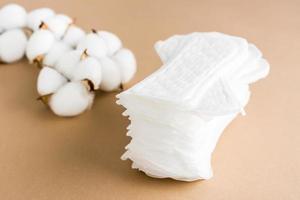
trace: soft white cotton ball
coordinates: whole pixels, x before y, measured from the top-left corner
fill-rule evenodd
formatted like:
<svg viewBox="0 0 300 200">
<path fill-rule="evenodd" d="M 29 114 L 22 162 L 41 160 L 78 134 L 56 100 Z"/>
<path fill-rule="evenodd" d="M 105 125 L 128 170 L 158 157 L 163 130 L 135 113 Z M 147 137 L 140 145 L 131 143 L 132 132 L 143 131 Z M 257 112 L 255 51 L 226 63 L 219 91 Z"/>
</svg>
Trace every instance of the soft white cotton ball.
<svg viewBox="0 0 300 200">
<path fill-rule="evenodd" d="M 95 90 L 99 88 L 102 78 L 102 72 L 100 63 L 95 58 L 91 57 L 87 57 L 79 62 L 74 70 L 71 81 L 78 81 L 86 79 L 91 81 L 93 84 Z"/>
<path fill-rule="evenodd" d="M 108 55 L 112 55 L 118 51 L 122 46 L 122 43 L 118 36 L 113 33 L 106 31 L 98 31 L 97 33 L 101 39 L 102 38 L 104 40 L 107 47 Z"/>
<path fill-rule="evenodd" d="M 47 19 L 54 16 L 55 14 L 55 13 L 52 9 L 48 8 L 38 8 L 40 9 L 36 9 L 28 13 L 27 20 L 27 27 L 35 31 L 39 29 L 40 24 Z"/>
<path fill-rule="evenodd" d="M 68 16 L 64 14 L 57 14 L 55 17 L 60 20 L 60 21 L 68 24 L 69 25 L 73 23 L 73 19 Z"/>
<path fill-rule="evenodd" d="M 81 56 L 83 53 L 83 51 L 78 50 L 74 50 L 72 51 L 66 52 L 65 54 L 60 57 L 54 67 L 54 68 L 69 79 L 71 79 L 73 74 L 73 72 L 81 58 Z"/>
<path fill-rule="evenodd" d="M 45 54 L 50 50 L 52 46 L 55 41 L 54 35 L 48 30 L 41 29 L 33 33 L 29 39 L 26 50 L 26 55 L 29 61 L 32 62 L 33 62 L 33 60 L 39 56 L 43 56 Z"/>
<path fill-rule="evenodd" d="M 69 17 L 65 15 L 61 14 L 58 14 L 54 16 L 46 19 L 45 22 L 46 25 L 48 29 L 52 32 L 57 39 L 61 39 L 61 38 L 65 33 L 67 30 L 69 26 L 69 25 L 73 23 L 73 20 Z"/>
<path fill-rule="evenodd" d="M 130 81 L 133 77 L 136 72 L 137 67 L 136 60 L 134 54 L 129 50 L 124 48 L 120 50 L 119 50 L 113 57 L 116 62 L 117 60 L 118 65 L 120 68 L 122 80 L 122 83 L 126 83 Z"/>
<path fill-rule="evenodd" d="M 95 33 L 90 33 L 86 35 L 78 42 L 77 49 L 80 50 L 87 50 L 88 55 L 100 58 L 107 55 L 107 48 L 104 40 L 101 38 Z"/>
<path fill-rule="evenodd" d="M 51 109 L 56 115 L 63 116 L 74 116 L 78 115 L 82 113 L 86 110 L 89 109 L 93 101 L 94 94 L 90 92 L 89 92 L 85 85 L 82 81 L 78 81 L 80 82 L 70 82 L 61 87 L 57 92 L 52 95 L 49 102 L 49 105 Z"/>
<path fill-rule="evenodd" d="M 82 29 L 75 25 L 70 25 L 65 34 L 62 40 L 65 43 L 74 48 L 75 48 L 80 40 L 85 36 L 85 31 L 84 33 L 83 29 Z"/>
<path fill-rule="evenodd" d="M 54 67 L 55 65 L 58 61 L 60 57 L 61 57 L 67 52 L 71 50 L 71 47 L 64 43 L 65 42 L 59 41 L 55 41 L 52 46 L 45 56 L 44 55 L 43 63 L 44 65 Z"/>
<path fill-rule="evenodd" d="M 26 25 L 27 15 L 26 11 L 22 6 L 15 4 L 9 4 L 5 6 L 0 10 L 0 27 L 3 29 L 8 29 L 24 27 Z"/>
<path fill-rule="evenodd" d="M 67 79 L 62 75 L 55 70 L 51 68 L 47 67 L 43 67 L 40 71 L 38 77 L 37 84 L 37 88 L 38 92 L 41 96 L 45 95 L 52 94 L 56 91 L 66 83 L 67 83 Z"/>
<path fill-rule="evenodd" d="M 5 32 L 1 35 L 0 36 L 0 60 L 3 62 L 9 63 L 14 62 L 20 59 L 24 56 L 25 51 L 27 42 L 27 38 L 24 32 L 20 29 L 13 29 Z"/>
<path fill-rule="evenodd" d="M 100 59 L 99 60 L 101 64 L 102 72 L 102 81 L 100 87 L 101 90 L 106 91 L 111 91 L 115 90 L 119 88 L 121 84 L 121 74 L 116 62 L 111 59 L 107 57 L 104 57 Z"/>
</svg>

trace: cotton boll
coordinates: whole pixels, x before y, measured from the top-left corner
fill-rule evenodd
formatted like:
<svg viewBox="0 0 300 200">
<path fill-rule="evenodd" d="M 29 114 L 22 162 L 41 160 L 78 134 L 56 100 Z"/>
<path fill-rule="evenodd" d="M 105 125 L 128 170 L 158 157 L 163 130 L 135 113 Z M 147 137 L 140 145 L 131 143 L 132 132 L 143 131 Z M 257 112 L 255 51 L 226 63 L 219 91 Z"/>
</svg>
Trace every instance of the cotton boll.
<svg viewBox="0 0 300 200">
<path fill-rule="evenodd" d="M 104 40 L 107 47 L 108 55 L 112 55 L 116 52 L 122 47 L 122 43 L 118 36 L 110 32 L 106 31 L 98 31 L 97 33 L 101 39 L 102 38 Z"/>
<path fill-rule="evenodd" d="M 57 19 L 61 20 L 61 21 L 66 23 L 69 24 L 73 23 L 73 19 L 66 15 L 62 14 L 57 14 L 56 17 Z"/>
<path fill-rule="evenodd" d="M 20 29 L 13 29 L 5 32 L 0 36 L 0 60 L 3 62 L 9 63 L 14 62 L 20 59 L 24 56 L 25 51 L 27 42 L 27 38 L 24 32 Z"/>
<path fill-rule="evenodd" d="M 121 84 L 121 74 L 116 62 L 111 59 L 107 57 L 104 57 L 100 59 L 99 60 L 101 64 L 102 72 L 102 81 L 100 87 L 101 90 L 106 91 L 111 91 L 115 90 L 119 88 Z"/>
<path fill-rule="evenodd" d="M 28 42 L 26 50 L 26 55 L 29 61 L 32 62 L 33 62 L 36 57 L 37 59 L 37 57 L 45 54 L 50 50 L 52 46 L 55 41 L 54 35 L 48 30 L 40 29 L 32 34 Z"/>
<path fill-rule="evenodd" d="M 71 79 L 75 68 L 80 60 L 81 56 L 83 52 L 79 50 L 74 50 L 72 51 L 66 52 L 65 54 L 60 57 L 54 67 L 54 68 L 69 79 Z"/>
<path fill-rule="evenodd" d="M 51 109 L 56 115 L 68 117 L 78 115 L 82 113 L 86 110 L 89 109 L 92 104 L 94 96 L 94 94 L 88 91 L 83 82 L 69 82 L 63 86 L 55 93 L 51 96 L 49 103 L 49 105 Z"/>
<path fill-rule="evenodd" d="M 67 30 L 69 26 L 69 25 L 73 23 L 73 20 L 69 17 L 65 15 L 61 14 L 58 14 L 54 16 L 46 19 L 45 21 L 45 25 L 46 23 L 48 29 L 53 32 L 53 33 L 57 39 L 61 39 L 61 38 L 65 33 Z"/>
<path fill-rule="evenodd" d="M 67 79 L 62 75 L 55 70 L 51 68 L 47 67 L 43 67 L 39 73 L 37 83 L 37 88 L 38 92 L 41 96 L 51 94 L 61 87 L 66 83 L 67 83 Z"/>
<path fill-rule="evenodd" d="M 38 8 L 40 9 L 36 9 L 28 13 L 27 20 L 27 27 L 33 30 L 33 31 L 37 31 L 38 30 L 41 23 L 49 18 L 54 16 L 55 14 L 55 13 L 52 9 L 48 8 Z"/>
<path fill-rule="evenodd" d="M 71 81 L 76 81 L 85 80 L 85 79 L 89 80 L 93 83 L 93 87 L 95 90 L 99 88 L 102 78 L 102 72 L 100 63 L 95 58 L 91 57 L 88 57 L 80 61 L 74 70 Z"/>
<path fill-rule="evenodd" d="M 75 25 L 71 25 L 67 30 L 62 40 L 64 42 L 70 46 L 74 48 L 75 48 L 80 40 L 85 36 L 85 32 L 82 29 Z"/>
<path fill-rule="evenodd" d="M 116 53 L 113 58 L 117 61 L 118 65 L 120 68 L 121 73 L 122 81 L 123 84 L 129 82 L 133 77 L 136 72 L 137 65 L 136 64 L 136 60 L 134 55 L 130 50 L 123 48 Z"/>
<path fill-rule="evenodd" d="M 104 40 L 101 38 L 95 33 L 90 33 L 80 40 L 77 46 L 77 49 L 80 50 L 87 50 L 88 55 L 100 58 L 107 55 L 107 48 Z"/>
<path fill-rule="evenodd" d="M 59 59 L 62 56 L 67 52 L 71 50 L 71 47 L 66 44 L 65 43 L 60 41 L 56 41 L 52 46 L 45 56 L 43 60 L 43 63 L 44 65 L 53 67 Z"/>
<path fill-rule="evenodd" d="M 22 6 L 15 4 L 9 4 L 5 6 L 0 10 L 0 27 L 3 29 L 8 29 L 24 27 L 26 25 L 27 15 L 26 11 Z"/>
</svg>

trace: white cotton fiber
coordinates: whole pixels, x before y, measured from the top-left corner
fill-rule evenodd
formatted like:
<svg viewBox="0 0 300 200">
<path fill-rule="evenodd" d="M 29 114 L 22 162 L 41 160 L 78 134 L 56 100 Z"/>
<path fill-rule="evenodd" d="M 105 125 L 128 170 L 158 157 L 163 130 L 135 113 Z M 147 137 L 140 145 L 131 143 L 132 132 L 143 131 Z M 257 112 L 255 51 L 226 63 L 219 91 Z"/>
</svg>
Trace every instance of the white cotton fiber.
<svg viewBox="0 0 300 200">
<path fill-rule="evenodd" d="M 68 52 L 67 52 L 62 56 L 60 57 L 54 67 L 55 69 L 70 79 L 72 78 L 73 72 L 80 60 L 82 55 L 83 51 L 77 50 L 73 50 Z"/>
<path fill-rule="evenodd" d="M 107 51 L 108 55 L 112 55 L 118 51 L 122 47 L 122 43 L 118 36 L 113 33 L 106 31 L 98 31 L 97 33 L 99 37 L 103 39 L 107 47 Z"/>
<path fill-rule="evenodd" d="M 49 103 L 49 105 L 52 111 L 57 115 L 66 117 L 79 115 L 90 107 L 93 101 L 94 95 L 94 94 L 89 92 L 85 86 L 81 81 L 77 82 L 70 82 L 61 87 L 58 91 L 51 96 Z"/>
<path fill-rule="evenodd" d="M 71 80 L 76 81 L 84 80 L 86 79 L 92 82 L 93 84 L 94 89 L 98 89 L 100 86 L 102 78 L 102 73 L 101 66 L 97 59 L 96 59 L 92 57 L 87 57 L 79 62 L 74 69 Z"/>
<path fill-rule="evenodd" d="M 37 88 L 38 92 L 41 96 L 45 95 L 52 94 L 55 92 L 66 83 L 67 83 L 67 79 L 62 75 L 55 70 L 51 68 L 47 67 L 43 67 L 40 71 L 38 77 L 37 84 Z"/>
<path fill-rule="evenodd" d="M 103 57 L 107 55 L 107 47 L 105 41 L 95 33 L 89 33 L 80 40 L 77 46 L 77 50 L 83 50 L 81 51 L 87 50 L 88 55 L 98 58 L 99 58 Z"/>
<path fill-rule="evenodd" d="M 137 68 L 136 60 L 134 54 L 128 49 L 123 48 L 116 52 L 114 56 L 113 55 L 113 59 L 117 62 L 120 69 L 122 82 L 123 84 L 128 82 L 132 79 L 136 72 Z"/>
<path fill-rule="evenodd" d="M 29 39 L 26 49 L 26 55 L 29 61 L 31 62 L 38 56 L 40 56 L 46 54 L 51 48 L 55 41 L 55 38 L 53 34 L 48 30 L 41 29 L 33 33 Z"/>
<path fill-rule="evenodd" d="M 119 67 L 118 69 L 117 63 L 113 60 L 107 57 L 102 57 L 104 58 L 99 59 L 101 65 L 102 73 L 102 81 L 100 87 L 101 90 L 106 91 L 112 91 L 117 89 L 120 88 L 121 82 L 121 73 Z"/>
<path fill-rule="evenodd" d="M 61 39 L 66 32 L 69 26 L 72 24 L 73 20 L 69 17 L 65 15 L 61 14 L 57 14 L 53 16 L 48 18 L 44 21 L 47 27 L 54 35 L 56 39 Z"/>
<path fill-rule="evenodd" d="M 24 32 L 20 29 L 12 29 L 7 31 L 0 35 L 0 60 L 3 62 L 7 63 L 11 63 L 16 61 L 20 59 L 24 56 L 27 43 L 27 38 Z"/>
<path fill-rule="evenodd" d="M 7 29 L 20 28 L 25 27 L 27 19 L 27 15 L 26 11 L 22 6 L 15 4 L 7 4 L 0 9 L 0 28 L 2 29 L 9 30 Z"/>
<path fill-rule="evenodd" d="M 54 67 L 60 58 L 60 57 L 64 56 L 65 53 L 71 51 L 71 47 L 65 43 L 61 41 L 55 41 L 47 53 L 44 57 L 43 62 L 43 64 L 47 66 Z"/>
<path fill-rule="evenodd" d="M 72 47 L 75 48 L 80 40 L 85 36 L 85 32 L 79 27 L 75 25 L 70 25 L 67 30 L 63 37 L 62 41 Z"/>
<path fill-rule="evenodd" d="M 28 13 L 27 20 L 27 27 L 34 31 L 37 31 L 39 28 L 40 24 L 49 18 L 54 16 L 55 14 L 55 13 L 52 9 L 48 8 L 37 8 L 39 9 L 32 10 L 32 11 Z"/>
</svg>

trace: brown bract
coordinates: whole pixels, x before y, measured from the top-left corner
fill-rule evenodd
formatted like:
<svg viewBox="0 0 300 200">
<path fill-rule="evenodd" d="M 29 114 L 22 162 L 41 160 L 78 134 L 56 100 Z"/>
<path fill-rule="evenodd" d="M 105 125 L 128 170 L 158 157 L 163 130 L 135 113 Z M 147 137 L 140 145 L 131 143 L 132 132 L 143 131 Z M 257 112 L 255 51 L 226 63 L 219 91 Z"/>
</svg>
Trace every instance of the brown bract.
<svg viewBox="0 0 300 200">
<path fill-rule="evenodd" d="M 95 90 L 95 89 L 94 85 L 92 81 L 88 79 L 85 79 L 80 82 L 86 87 L 86 89 L 90 92 L 94 92 Z"/>
<path fill-rule="evenodd" d="M 41 96 L 38 97 L 37 100 L 42 102 L 43 103 L 47 106 L 49 106 L 49 102 L 51 97 L 53 94 L 51 94 L 53 93 Z"/>
<path fill-rule="evenodd" d="M 85 49 L 81 55 L 80 58 L 80 60 L 84 60 L 85 59 L 89 56 L 87 52 L 87 49 Z"/>
<path fill-rule="evenodd" d="M 40 25 L 39 24 L 39 29 L 42 29 L 47 30 L 48 28 L 47 24 L 42 21 Z"/>
<path fill-rule="evenodd" d="M 35 64 L 40 70 L 42 68 L 43 64 L 44 55 L 38 55 L 35 59 L 34 57 L 33 64 Z"/>
<path fill-rule="evenodd" d="M 25 34 L 27 38 L 30 38 L 31 34 L 32 36 L 33 30 L 27 27 L 25 27 L 23 28 L 22 29 Z"/>
</svg>

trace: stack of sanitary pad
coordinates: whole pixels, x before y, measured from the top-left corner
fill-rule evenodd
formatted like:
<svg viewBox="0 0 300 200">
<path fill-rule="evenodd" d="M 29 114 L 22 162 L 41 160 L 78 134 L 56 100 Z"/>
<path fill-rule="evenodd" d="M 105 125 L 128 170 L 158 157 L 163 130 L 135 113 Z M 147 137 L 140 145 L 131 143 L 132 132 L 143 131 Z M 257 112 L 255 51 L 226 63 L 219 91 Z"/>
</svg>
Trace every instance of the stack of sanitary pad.
<svg viewBox="0 0 300 200">
<path fill-rule="evenodd" d="M 220 33 L 212 32 L 210 33 L 194 33 L 186 35 L 179 35 L 173 36 L 166 40 L 157 42 L 155 46 L 157 52 L 161 58 L 164 65 L 151 75 L 128 90 L 119 94 L 117 103 L 123 105 L 126 109 L 124 115 L 129 116 L 131 123 L 128 128 L 128 134 L 132 139 L 128 145 L 122 159 L 129 159 L 133 161 L 132 167 L 143 171 L 150 176 L 161 178 L 171 178 L 186 181 L 191 181 L 199 179 L 208 179 L 212 177 L 211 156 L 220 135 L 226 126 L 240 113 L 244 114 L 244 107 L 248 102 L 250 94 L 248 85 L 268 75 L 269 69 L 268 62 L 262 58 L 262 54 L 254 45 L 239 37 L 231 36 Z"/>
</svg>

